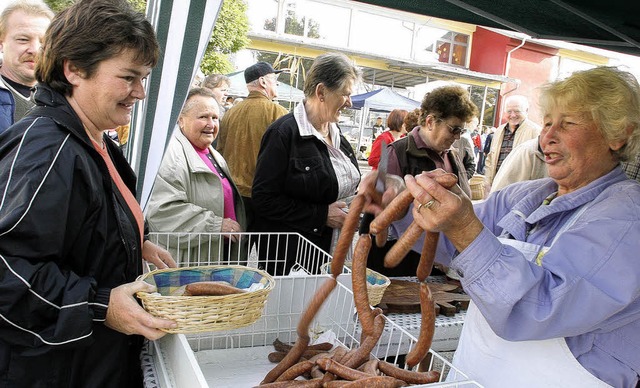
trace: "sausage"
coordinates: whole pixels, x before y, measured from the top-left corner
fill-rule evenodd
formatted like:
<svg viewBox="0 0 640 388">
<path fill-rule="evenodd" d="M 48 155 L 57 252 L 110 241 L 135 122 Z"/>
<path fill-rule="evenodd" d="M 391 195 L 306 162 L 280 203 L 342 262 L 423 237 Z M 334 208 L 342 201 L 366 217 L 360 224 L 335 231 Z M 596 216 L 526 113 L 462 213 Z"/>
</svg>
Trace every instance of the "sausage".
<svg viewBox="0 0 640 388">
<path fill-rule="evenodd" d="M 364 378 L 370 377 L 370 375 L 366 373 L 350 368 L 334 360 L 326 358 L 320 358 L 322 359 L 316 360 L 316 364 L 322 369 L 326 371 L 334 374 L 344 379 L 349 380 L 356 380 Z"/>
<path fill-rule="evenodd" d="M 337 282 L 335 278 L 328 278 L 320 287 L 307 307 L 301 316 L 297 328 L 298 339 L 295 343 L 292 348 L 282 360 L 266 375 L 261 384 L 265 384 L 273 382 L 285 371 L 299 361 L 310 341 L 309 334 L 309 327 L 313 319 L 328 296 L 336 286 Z"/>
<path fill-rule="evenodd" d="M 418 240 L 424 231 L 414 220 L 409 226 L 402 235 L 390 249 L 386 254 L 384 258 L 384 266 L 387 268 L 394 268 L 403 260 L 412 247 Z"/>
<path fill-rule="evenodd" d="M 406 357 L 406 363 L 410 370 L 422 360 L 428 352 L 432 342 L 435 328 L 435 309 L 433 297 L 429 287 L 424 281 L 420 285 L 421 322 L 420 332 L 418 340 L 415 346 Z"/>
<path fill-rule="evenodd" d="M 330 354 L 324 351 L 310 350 L 306 350 L 301 357 L 301 360 L 310 360 L 314 357 L 324 356 L 328 356 Z M 287 354 L 288 352 L 277 351 L 269 353 L 268 358 L 269 362 L 277 363 L 281 361 Z"/>
<path fill-rule="evenodd" d="M 376 376 L 378 375 L 378 366 L 379 360 L 375 359 L 373 359 L 368 361 L 361 365 L 358 369 L 359 370 L 365 373 Z"/>
<path fill-rule="evenodd" d="M 352 265 L 352 285 L 355 305 L 358 314 L 358 318 L 361 323 L 363 333 L 368 336 L 372 334 L 373 330 L 373 322 L 374 316 L 369 303 L 367 289 L 367 280 L 366 269 L 368 253 L 371 247 L 371 236 L 367 234 L 360 236 L 356 244 L 353 256 Z"/>
<path fill-rule="evenodd" d="M 400 218 L 405 212 L 414 198 L 409 190 L 404 190 L 383 209 L 370 224 L 370 232 L 377 235 L 389 227 L 392 222 Z"/>
<path fill-rule="evenodd" d="M 391 388 L 402 387 L 406 385 L 405 382 L 389 376 L 369 376 L 369 377 L 358 380 L 345 385 L 342 387 L 349 388 Z"/>
<path fill-rule="evenodd" d="M 417 269 L 417 277 L 420 282 L 423 282 L 428 277 L 432 270 L 439 238 L 439 233 L 427 231 L 425 237 L 421 254 L 419 262 Z"/>
<path fill-rule="evenodd" d="M 388 229 L 383 229 L 382 231 L 375 235 L 375 243 L 377 247 L 381 248 L 385 246 L 388 238 Z"/>
<path fill-rule="evenodd" d="M 370 359 L 370 354 L 378 342 L 384 330 L 386 321 L 384 315 L 377 315 L 374 320 L 374 329 L 372 335 L 366 337 L 366 339 L 362 342 L 358 348 L 352 351 L 349 358 L 344 358 L 341 363 L 351 368 L 357 368 Z"/>
<path fill-rule="evenodd" d="M 294 365 L 289 368 L 279 376 L 276 380 L 276 382 L 281 381 L 287 381 L 296 379 L 299 376 L 310 371 L 315 364 L 316 363 L 306 360 L 298 363 Z"/>
<path fill-rule="evenodd" d="M 333 258 L 331 264 L 331 273 L 334 278 L 337 278 L 343 272 L 343 268 L 346 257 L 353 240 L 353 237 L 359 221 L 361 212 L 365 204 L 365 199 L 363 195 L 359 195 L 354 198 L 349 207 L 349 211 L 344 222 L 333 254 Z"/>
<path fill-rule="evenodd" d="M 226 282 L 208 281 L 204 281 L 202 282 L 196 282 L 186 285 L 184 295 L 187 296 L 219 296 L 244 293 L 247 291 L 235 287 L 231 285 Z"/>
<path fill-rule="evenodd" d="M 322 387 L 322 382 L 318 379 L 314 379 L 312 380 L 298 380 L 282 381 L 274 382 L 270 383 L 260 384 L 260 387 L 275 388 L 287 388 L 291 387 L 308 388 L 318 388 Z"/>
<path fill-rule="evenodd" d="M 383 361 L 379 361 L 378 365 L 378 369 L 387 376 L 391 376 L 410 384 L 427 384 L 437 382 L 440 377 L 440 372 L 436 371 L 418 372 L 402 369 L 390 363 Z"/>
<path fill-rule="evenodd" d="M 309 345 L 306 351 L 312 350 L 313 351 L 322 351 L 327 352 L 333 348 L 333 344 L 326 342 L 317 344 Z M 275 350 L 281 352 L 287 352 L 294 346 L 283 342 L 276 338 L 273 343 Z"/>
<path fill-rule="evenodd" d="M 457 176 L 455 174 L 451 173 L 444 173 L 446 174 L 439 175 L 433 178 L 434 180 L 442 186 L 447 189 L 450 189 L 457 184 L 458 180 Z"/>
<path fill-rule="evenodd" d="M 324 383 L 323 383 L 322 387 L 325 388 L 339 388 L 351 383 L 351 381 L 347 380 L 335 380 Z"/>
</svg>

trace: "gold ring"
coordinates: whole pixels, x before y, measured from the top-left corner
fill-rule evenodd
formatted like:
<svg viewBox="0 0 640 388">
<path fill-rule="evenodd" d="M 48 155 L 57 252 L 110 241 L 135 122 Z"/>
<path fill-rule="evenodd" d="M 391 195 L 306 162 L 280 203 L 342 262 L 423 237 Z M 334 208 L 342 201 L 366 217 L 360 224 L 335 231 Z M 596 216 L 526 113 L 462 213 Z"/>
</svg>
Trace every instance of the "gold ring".
<svg viewBox="0 0 640 388">
<path fill-rule="evenodd" d="M 428 202 L 419 204 L 418 208 L 418 212 L 423 208 L 429 209 L 430 208 L 434 205 L 436 201 L 433 199 L 429 201 Z"/>
</svg>

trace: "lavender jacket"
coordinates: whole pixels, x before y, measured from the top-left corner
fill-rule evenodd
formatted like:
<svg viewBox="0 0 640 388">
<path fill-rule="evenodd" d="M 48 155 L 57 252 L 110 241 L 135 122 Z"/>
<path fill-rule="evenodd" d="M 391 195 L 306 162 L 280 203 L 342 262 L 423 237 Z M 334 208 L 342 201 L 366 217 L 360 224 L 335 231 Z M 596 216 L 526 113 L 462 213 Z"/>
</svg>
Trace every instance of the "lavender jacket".
<svg viewBox="0 0 640 388">
<path fill-rule="evenodd" d="M 486 201 L 475 205 L 476 213 L 486 228 L 463 252 L 457 253 L 448 240 L 442 236 L 438 248 L 437 260 L 449 265 L 460 275 L 463 287 L 474 301 L 496 334 L 505 339 L 515 341 L 564 337 L 574 356 L 592 374 L 615 387 L 635 387 L 640 373 L 640 184 L 627 178 L 620 167 L 575 192 L 558 197 L 548 205 L 540 206 L 544 199 L 558 189 L 551 178 L 517 183 L 491 195 Z M 565 221 L 584 204 L 589 206 L 555 242 L 543 258 L 541 267 L 526 260 L 520 252 L 501 243 L 496 236 L 506 232 L 517 240 L 549 246 Z"/>
</svg>

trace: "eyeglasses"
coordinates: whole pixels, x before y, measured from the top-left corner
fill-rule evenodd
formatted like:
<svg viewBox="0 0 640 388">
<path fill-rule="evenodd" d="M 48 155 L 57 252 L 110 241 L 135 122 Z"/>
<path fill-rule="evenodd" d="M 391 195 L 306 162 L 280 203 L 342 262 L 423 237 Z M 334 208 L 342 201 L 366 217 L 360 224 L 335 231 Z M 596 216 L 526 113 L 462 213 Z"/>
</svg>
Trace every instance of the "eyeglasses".
<svg viewBox="0 0 640 388">
<path fill-rule="evenodd" d="M 448 124 L 442 119 L 438 119 L 438 121 L 440 121 L 444 123 L 450 131 L 451 134 L 455 136 L 458 135 L 462 134 L 465 130 L 464 128 L 459 126 L 455 126 L 455 127 Z"/>
</svg>

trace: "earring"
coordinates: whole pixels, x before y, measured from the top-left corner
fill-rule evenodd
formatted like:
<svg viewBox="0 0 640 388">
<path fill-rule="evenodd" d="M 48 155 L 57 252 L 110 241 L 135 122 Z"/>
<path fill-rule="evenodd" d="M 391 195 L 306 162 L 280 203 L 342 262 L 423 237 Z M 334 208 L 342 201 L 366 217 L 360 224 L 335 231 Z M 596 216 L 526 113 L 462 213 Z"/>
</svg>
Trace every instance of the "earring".
<svg viewBox="0 0 640 388">
<path fill-rule="evenodd" d="M 320 102 L 324 102 L 324 98 L 320 98 Z"/>
</svg>

